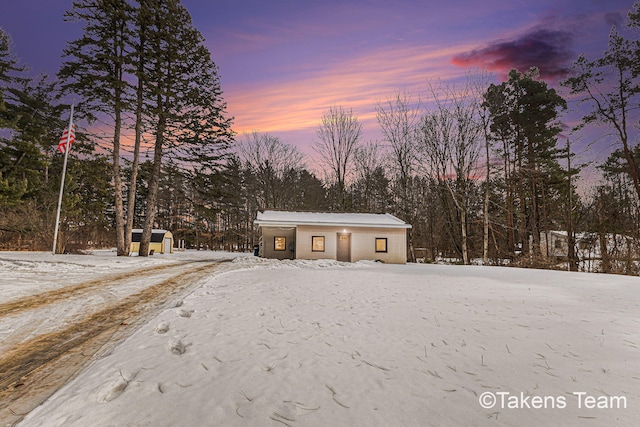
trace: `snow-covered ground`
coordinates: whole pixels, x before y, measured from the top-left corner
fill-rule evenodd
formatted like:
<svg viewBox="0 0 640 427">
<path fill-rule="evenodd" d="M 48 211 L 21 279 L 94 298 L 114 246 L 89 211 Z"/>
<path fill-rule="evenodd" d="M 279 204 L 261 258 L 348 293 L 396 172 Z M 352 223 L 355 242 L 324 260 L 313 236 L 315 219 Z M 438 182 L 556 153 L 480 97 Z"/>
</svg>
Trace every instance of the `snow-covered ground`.
<svg viewBox="0 0 640 427">
<path fill-rule="evenodd" d="M 24 419 L 23 426 L 179 426 L 279 426 L 520 425 L 633 426 L 640 420 L 640 278 L 494 267 L 411 264 L 393 265 L 365 262 L 346 264 L 330 261 L 278 261 L 242 256 L 229 263 L 175 307 L 166 310 L 91 365 Z M 88 256 L 31 256 L 0 252 L 0 299 L 15 297 L 148 263 L 174 262 L 194 256 L 222 258 L 230 254 L 188 251 L 170 256 L 123 259 L 104 253 Z"/>
</svg>

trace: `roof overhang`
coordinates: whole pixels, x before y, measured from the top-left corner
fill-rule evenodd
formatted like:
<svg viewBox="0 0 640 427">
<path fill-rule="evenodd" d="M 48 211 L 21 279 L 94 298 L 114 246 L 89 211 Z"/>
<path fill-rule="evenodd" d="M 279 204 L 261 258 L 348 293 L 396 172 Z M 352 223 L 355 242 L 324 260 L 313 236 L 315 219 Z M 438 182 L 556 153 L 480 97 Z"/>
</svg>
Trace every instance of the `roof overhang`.
<svg viewBox="0 0 640 427">
<path fill-rule="evenodd" d="M 390 214 L 337 213 L 307 212 L 293 212 L 266 211 L 259 212 L 254 224 L 263 227 L 286 227 L 309 226 L 344 227 L 410 229 L 412 226 Z"/>
</svg>

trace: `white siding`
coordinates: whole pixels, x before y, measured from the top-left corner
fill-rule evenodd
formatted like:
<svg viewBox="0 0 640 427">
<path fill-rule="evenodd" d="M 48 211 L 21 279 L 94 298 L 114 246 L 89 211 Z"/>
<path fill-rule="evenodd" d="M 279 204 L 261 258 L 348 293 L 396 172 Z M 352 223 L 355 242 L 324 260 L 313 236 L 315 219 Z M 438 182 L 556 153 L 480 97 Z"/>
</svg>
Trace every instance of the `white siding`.
<svg viewBox="0 0 640 427">
<path fill-rule="evenodd" d="M 336 259 L 337 235 L 344 232 L 351 234 L 351 261 L 370 260 L 378 260 L 388 263 L 406 263 L 406 229 L 367 227 L 350 227 L 318 226 L 297 226 L 296 241 L 297 245 L 296 258 L 305 259 Z M 316 252 L 312 251 L 312 236 L 325 236 L 325 252 Z M 375 251 L 375 238 L 387 238 L 387 253 Z"/>
<path fill-rule="evenodd" d="M 266 258 L 285 259 L 291 259 L 295 257 L 295 253 L 290 250 L 290 245 L 295 245 L 295 229 L 290 227 L 289 228 L 279 227 L 262 227 L 261 244 L 262 244 L 261 255 Z M 284 251 L 276 251 L 274 247 L 275 239 L 276 236 L 286 237 L 286 247 Z"/>
</svg>

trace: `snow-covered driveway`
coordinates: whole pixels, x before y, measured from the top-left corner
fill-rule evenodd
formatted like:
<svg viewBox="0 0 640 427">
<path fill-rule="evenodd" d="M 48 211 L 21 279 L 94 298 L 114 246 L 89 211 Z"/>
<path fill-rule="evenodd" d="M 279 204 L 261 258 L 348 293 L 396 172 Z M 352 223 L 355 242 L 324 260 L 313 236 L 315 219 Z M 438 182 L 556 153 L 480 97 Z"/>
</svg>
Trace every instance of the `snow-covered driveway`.
<svg viewBox="0 0 640 427">
<path fill-rule="evenodd" d="M 343 264 L 330 261 L 273 261 L 244 256 L 187 296 L 180 307 L 168 308 L 69 383 L 23 420 L 26 426 L 190 425 L 195 426 L 275 426 L 518 425 L 633 426 L 640 417 L 640 279 L 629 277 L 519 269 L 426 265 Z"/>
<path fill-rule="evenodd" d="M 0 254 L 0 268 L 4 267 L 6 274 L 0 284 L 4 292 L 0 304 L 0 421 L 12 422 L 47 397 L 87 362 L 103 346 L 111 346 L 150 316 L 186 291 L 212 272 L 217 266 L 209 260 L 145 259 L 141 258 L 123 263 L 129 266 L 114 274 L 114 269 L 102 269 L 90 262 L 99 259 L 86 256 L 84 258 L 33 254 L 31 260 L 23 254 L 5 254 Z M 111 263 L 118 264 L 115 257 L 111 257 Z"/>
</svg>

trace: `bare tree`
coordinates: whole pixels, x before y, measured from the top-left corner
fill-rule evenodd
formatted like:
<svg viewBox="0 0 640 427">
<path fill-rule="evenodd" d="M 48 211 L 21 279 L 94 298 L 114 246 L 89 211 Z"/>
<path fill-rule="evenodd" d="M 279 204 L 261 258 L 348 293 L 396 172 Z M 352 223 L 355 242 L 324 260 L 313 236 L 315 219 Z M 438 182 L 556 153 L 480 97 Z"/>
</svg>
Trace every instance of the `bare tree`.
<svg viewBox="0 0 640 427">
<path fill-rule="evenodd" d="M 484 141 L 485 173 L 484 191 L 483 212 L 483 264 L 487 266 L 489 258 L 489 242 L 490 220 L 489 207 L 490 209 L 490 185 L 492 172 L 491 163 L 492 142 L 490 132 L 490 113 L 488 107 L 484 102 L 480 102 L 477 109 L 479 122 L 482 128 L 482 137 Z M 490 75 L 485 72 L 481 72 L 469 76 L 469 82 L 473 91 L 473 95 L 477 100 L 482 100 L 490 81 Z"/>
<path fill-rule="evenodd" d="M 338 210 L 345 210 L 347 206 L 346 195 L 346 183 L 352 171 L 352 165 L 354 153 L 362 133 L 362 125 L 354 115 L 352 110 L 347 111 L 341 107 L 331 107 L 324 114 L 320 125 L 316 133 L 318 138 L 313 147 L 320 157 L 320 162 L 330 170 L 330 179 L 337 192 L 336 202 Z"/>
<path fill-rule="evenodd" d="M 387 143 L 389 143 L 391 150 L 392 163 L 398 177 L 402 194 L 402 201 L 404 210 L 409 211 L 408 204 L 409 197 L 408 184 L 416 163 L 415 132 L 420 119 L 420 110 L 419 101 L 413 106 L 411 97 L 406 94 L 399 94 L 383 103 L 376 104 L 377 120 Z"/>
<path fill-rule="evenodd" d="M 368 174 L 378 168 L 384 166 L 382 146 L 376 141 L 371 141 L 369 142 L 358 146 L 354 152 L 355 172 L 358 179 L 364 178 Z"/>
<path fill-rule="evenodd" d="M 416 161 L 415 138 L 415 131 L 420 120 L 420 101 L 415 102 L 405 93 L 399 93 L 393 98 L 376 105 L 377 120 L 380 126 L 385 139 L 389 143 L 392 167 L 395 171 L 397 191 L 399 216 L 409 223 L 413 223 L 415 219 L 415 213 L 414 193 L 410 188 Z M 411 230 L 409 230 L 407 242 L 409 259 L 415 260 L 413 240 Z"/>
<path fill-rule="evenodd" d="M 294 170 L 304 169 L 303 154 L 294 146 L 284 143 L 276 137 L 268 134 L 262 134 L 255 132 L 246 135 L 244 140 L 238 144 L 238 153 L 245 166 L 257 180 L 256 184 L 257 190 L 254 195 L 258 200 L 258 206 L 262 208 L 285 208 L 285 194 L 288 189 L 285 181 L 287 174 Z"/>
<path fill-rule="evenodd" d="M 388 183 L 388 179 L 385 172 L 385 167 L 384 154 L 381 146 L 377 141 L 372 141 L 356 148 L 354 153 L 355 173 L 355 182 L 352 191 L 359 196 L 361 200 L 357 207 L 364 212 L 381 212 L 387 209 Z"/>
<path fill-rule="evenodd" d="M 481 150 L 480 141 L 482 126 L 477 120 L 477 102 L 469 85 L 461 89 L 457 89 L 452 86 L 441 84 L 437 86 L 429 85 L 433 99 L 433 108 L 423 117 L 419 133 L 421 137 L 420 145 L 422 157 L 428 173 L 437 183 L 449 193 L 460 218 L 461 248 L 464 263 L 469 264 L 467 229 L 468 202 L 470 197 L 471 183 Z"/>
</svg>

